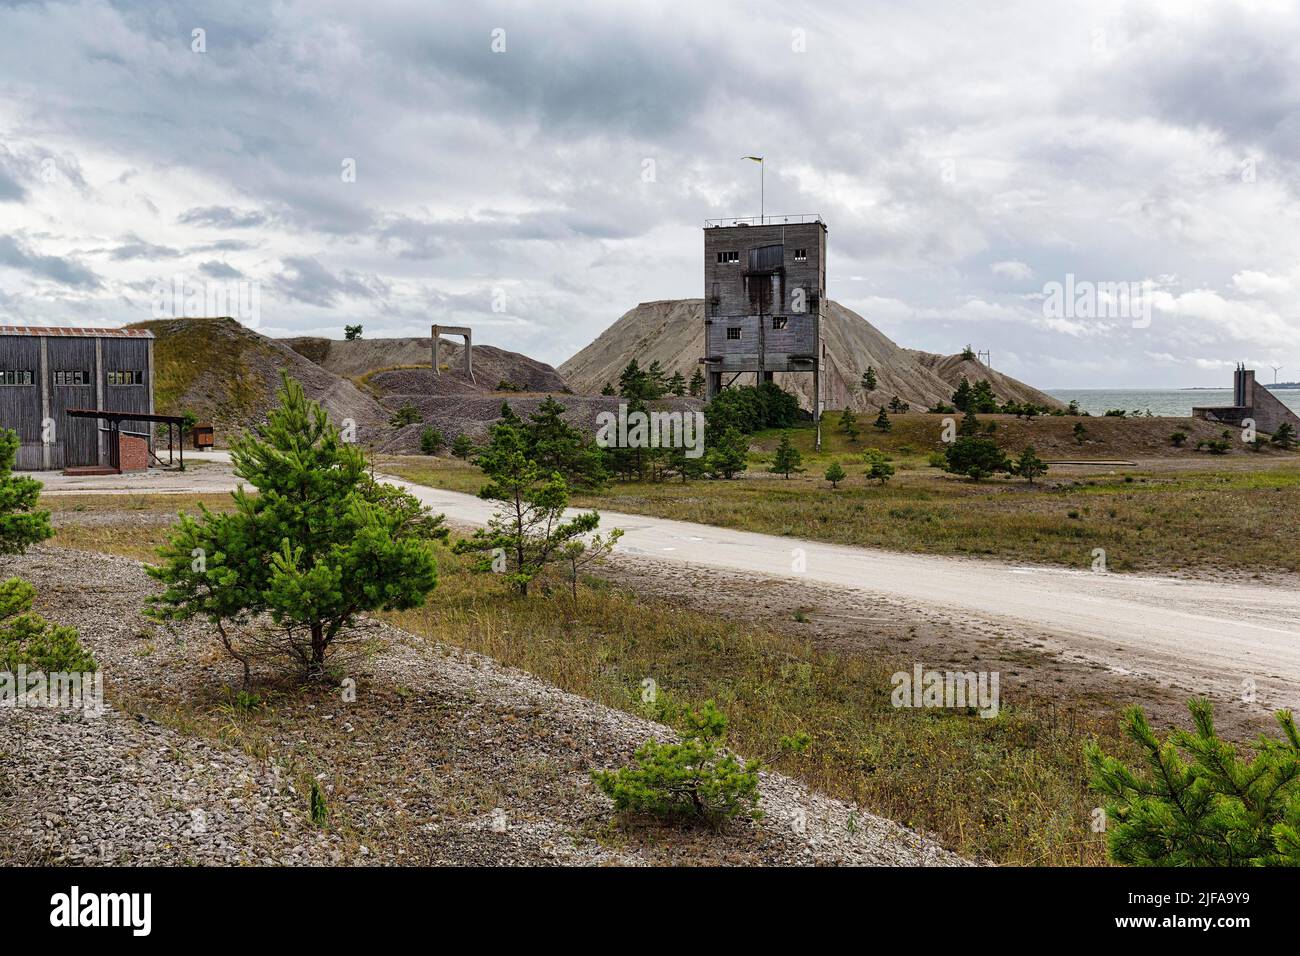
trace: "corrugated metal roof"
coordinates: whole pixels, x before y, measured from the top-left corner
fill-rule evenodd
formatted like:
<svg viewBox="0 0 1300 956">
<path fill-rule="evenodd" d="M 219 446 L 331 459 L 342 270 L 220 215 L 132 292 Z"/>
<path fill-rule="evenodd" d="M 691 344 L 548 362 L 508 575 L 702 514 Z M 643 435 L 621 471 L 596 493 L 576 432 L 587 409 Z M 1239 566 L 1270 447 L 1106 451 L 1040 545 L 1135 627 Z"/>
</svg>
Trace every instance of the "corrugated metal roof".
<svg viewBox="0 0 1300 956">
<path fill-rule="evenodd" d="M 91 337 L 154 338 L 153 332 L 145 329 L 123 328 L 56 327 L 17 326 L 1 325 L 0 336 L 9 335 L 41 337 Z"/>
</svg>

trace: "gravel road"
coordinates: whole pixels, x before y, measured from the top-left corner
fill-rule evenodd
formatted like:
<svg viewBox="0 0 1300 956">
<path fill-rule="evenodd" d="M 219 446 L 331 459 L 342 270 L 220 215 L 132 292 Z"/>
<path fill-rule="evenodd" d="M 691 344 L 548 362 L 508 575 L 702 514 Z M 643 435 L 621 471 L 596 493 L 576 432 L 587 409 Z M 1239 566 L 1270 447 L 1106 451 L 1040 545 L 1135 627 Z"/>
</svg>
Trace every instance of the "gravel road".
<svg viewBox="0 0 1300 956">
<path fill-rule="evenodd" d="M 659 518 L 602 511 L 602 527 L 624 529 L 620 552 L 675 564 L 759 574 L 854 590 L 1014 629 L 1028 627 L 1048 637 L 1048 648 L 1074 660 L 1090 662 L 1119 674 L 1137 676 L 1234 699 L 1253 687 L 1260 707 L 1295 706 L 1300 679 L 1300 589 L 1264 584 L 1202 581 L 1150 575 L 1098 573 L 987 560 L 898 553 L 752 533 Z M 474 496 L 390 479 L 457 524 L 482 524 L 491 516 L 492 505 Z M 149 483 L 177 491 L 173 475 Z M 217 463 L 229 458 L 219 451 L 204 456 Z M 213 477 L 204 476 L 203 491 L 211 487 Z"/>
</svg>

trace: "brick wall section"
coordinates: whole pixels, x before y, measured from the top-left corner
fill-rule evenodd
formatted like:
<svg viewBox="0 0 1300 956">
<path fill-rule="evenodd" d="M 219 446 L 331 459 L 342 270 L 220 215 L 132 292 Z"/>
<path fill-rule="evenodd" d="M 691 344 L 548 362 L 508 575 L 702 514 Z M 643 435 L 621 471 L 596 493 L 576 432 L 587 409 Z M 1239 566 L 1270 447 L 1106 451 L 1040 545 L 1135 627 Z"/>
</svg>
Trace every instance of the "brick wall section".
<svg viewBox="0 0 1300 956">
<path fill-rule="evenodd" d="M 148 446 L 146 439 L 138 436 L 123 434 L 119 434 L 119 465 L 122 473 L 147 470 L 149 461 Z"/>
</svg>

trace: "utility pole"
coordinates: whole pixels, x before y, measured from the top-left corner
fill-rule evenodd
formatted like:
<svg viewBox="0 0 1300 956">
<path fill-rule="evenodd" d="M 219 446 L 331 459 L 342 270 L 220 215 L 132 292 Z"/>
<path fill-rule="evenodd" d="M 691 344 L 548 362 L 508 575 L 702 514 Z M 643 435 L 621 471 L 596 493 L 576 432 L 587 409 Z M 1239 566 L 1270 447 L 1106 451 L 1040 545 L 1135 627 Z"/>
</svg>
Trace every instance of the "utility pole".
<svg viewBox="0 0 1300 956">
<path fill-rule="evenodd" d="M 758 162 L 760 169 L 760 225 L 765 223 L 765 171 L 764 158 L 761 156 L 747 156 L 742 158 Z"/>
</svg>

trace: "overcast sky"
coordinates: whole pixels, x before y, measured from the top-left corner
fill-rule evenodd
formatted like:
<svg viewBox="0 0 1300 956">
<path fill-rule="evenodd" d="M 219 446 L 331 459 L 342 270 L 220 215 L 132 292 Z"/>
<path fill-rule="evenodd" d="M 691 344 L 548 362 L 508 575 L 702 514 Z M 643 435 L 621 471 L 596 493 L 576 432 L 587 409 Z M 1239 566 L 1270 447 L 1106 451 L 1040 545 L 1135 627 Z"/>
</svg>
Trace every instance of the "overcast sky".
<svg viewBox="0 0 1300 956">
<path fill-rule="evenodd" d="M 151 317 L 160 280 L 257 293 L 261 332 L 341 336 L 343 324 L 363 323 L 367 336 L 428 334 L 430 322 L 473 325 L 476 338 L 558 364 L 638 301 L 702 296 L 702 221 L 759 213 L 759 167 L 741 156 L 765 155 L 768 214 L 820 212 L 829 225 L 828 295 L 862 314 L 902 345 L 934 351 L 990 350 L 994 366 L 1040 386 L 1227 385 L 1236 360 L 1300 380 L 1300 111 L 1300 14 L 1295 3 L 1003 3 L 845 3 L 370 3 L 313 1 L 301 3 L 21 3 L 0 5 L 0 323 L 115 324 Z M 1076 304 L 1063 315 L 1044 296 L 1070 275 L 1074 282 L 1144 283 L 1146 315 L 1096 318 Z"/>
</svg>

